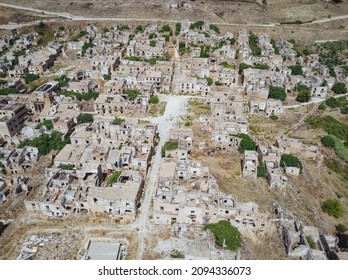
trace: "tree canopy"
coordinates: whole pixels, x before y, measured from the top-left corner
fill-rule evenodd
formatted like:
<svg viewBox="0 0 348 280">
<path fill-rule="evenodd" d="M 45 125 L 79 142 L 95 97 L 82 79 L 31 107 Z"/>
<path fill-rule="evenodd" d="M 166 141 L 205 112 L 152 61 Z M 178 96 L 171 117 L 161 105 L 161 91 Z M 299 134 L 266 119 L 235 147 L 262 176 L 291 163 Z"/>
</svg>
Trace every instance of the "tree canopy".
<svg viewBox="0 0 348 280">
<path fill-rule="evenodd" d="M 269 92 L 268 98 L 279 99 L 277 100 L 285 101 L 285 100 L 287 96 L 284 88 L 282 87 L 275 87 L 271 86 Z"/>
</svg>

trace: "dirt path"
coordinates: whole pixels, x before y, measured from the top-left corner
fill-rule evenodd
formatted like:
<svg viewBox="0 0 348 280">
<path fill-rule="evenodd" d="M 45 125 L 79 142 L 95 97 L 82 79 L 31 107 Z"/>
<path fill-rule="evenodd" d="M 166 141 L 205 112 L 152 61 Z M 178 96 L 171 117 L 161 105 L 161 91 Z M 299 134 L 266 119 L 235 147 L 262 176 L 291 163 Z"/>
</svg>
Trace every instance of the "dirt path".
<svg viewBox="0 0 348 280">
<path fill-rule="evenodd" d="M 160 141 L 157 147 L 155 156 L 153 157 L 151 169 L 149 173 L 149 181 L 146 188 L 140 214 L 138 220 L 138 233 L 139 231 L 138 239 L 139 241 L 137 255 L 137 259 L 142 259 L 145 248 L 145 242 L 146 238 L 149 238 L 151 233 L 149 231 L 152 200 L 155 194 L 159 171 L 162 158 L 161 155 L 161 149 L 165 142 L 169 140 L 169 133 L 171 128 L 175 127 L 181 116 L 183 116 L 187 113 L 187 109 L 189 97 L 183 96 L 161 96 L 161 101 L 167 102 L 165 113 L 160 117 L 152 118 L 152 122 L 157 123 L 160 139 Z"/>
</svg>

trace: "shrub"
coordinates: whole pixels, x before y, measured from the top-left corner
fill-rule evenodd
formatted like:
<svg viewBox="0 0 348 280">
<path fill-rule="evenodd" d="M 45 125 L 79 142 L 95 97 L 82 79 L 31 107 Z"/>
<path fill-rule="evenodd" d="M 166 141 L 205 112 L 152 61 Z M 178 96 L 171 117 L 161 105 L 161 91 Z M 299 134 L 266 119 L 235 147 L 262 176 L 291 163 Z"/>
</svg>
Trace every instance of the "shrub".
<svg viewBox="0 0 348 280">
<path fill-rule="evenodd" d="M 266 167 L 262 164 L 261 164 L 257 166 L 257 177 L 266 177 Z"/>
<path fill-rule="evenodd" d="M 279 118 L 277 115 L 271 114 L 270 119 L 274 120 L 278 120 Z"/>
<path fill-rule="evenodd" d="M 303 75 L 303 73 L 302 66 L 298 64 L 294 65 L 287 67 L 292 71 L 291 74 L 292 75 Z"/>
<path fill-rule="evenodd" d="M 150 99 L 150 104 L 155 104 L 159 103 L 159 99 L 158 96 L 151 96 Z"/>
<path fill-rule="evenodd" d="M 121 125 L 125 120 L 121 118 L 117 117 L 113 120 L 112 124 L 117 125 Z"/>
<path fill-rule="evenodd" d="M 244 151 L 249 150 L 250 150 L 254 151 L 256 148 L 256 144 L 249 135 L 241 133 L 236 137 L 242 138 L 242 139 L 238 148 L 238 150 L 240 153 L 244 153 Z"/>
<path fill-rule="evenodd" d="M 72 170 L 76 167 L 74 165 L 70 164 L 59 164 L 58 168 L 62 169 L 63 170 Z"/>
<path fill-rule="evenodd" d="M 280 156 L 282 157 L 281 158 L 280 165 L 283 167 L 289 166 L 293 167 L 297 167 L 300 168 L 300 173 L 302 173 L 303 169 L 302 163 L 299 159 L 299 158 L 291 154 L 284 154 Z"/>
<path fill-rule="evenodd" d="M 27 84 L 28 84 L 40 78 L 39 77 L 38 75 L 29 73 L 30 74 L 27 74 L 24 78 L 24 79 L 26 83 Z"/>
<path fill-rule="evenodd" d="M 333 136 L 329 135 L 327 135 L 321 138 L 322 145 L 323 144 L 325 147 L 334 148 L 336 143 L 335 138 L 334 140 Z"/>
<path fill-rule="evenodd" d="M 46 134 L 44 134 L 40 135 L 40 136 L 33 139 L 29 140 L 28 139 L 21 142 L 18 147 L 22 148 L 26 146 L 30 146 L 37 147 L 41 155 L 45 155 L 49 153 L 52 150 L 59 150 L 63 149 L 65 145 L 70 143 L 69 139 L 62 140 L 62 138 L 63 134 L 59 132 L 55 131 L 50 135 Z"/>
<path fill-rule="evenodd" d="M 142 94 L 137 90 L 135 89 L 127 89 L 124 91 L 124 95 L 125 94 L 127 95 L 129 100 L 134 100 L 140 95 Z"/>
<path fill-rule="evenodd" d="M 218 222 L 219 223 L 205 225 L 205 230 L 210 230 L 214 236 L 216 244 L 220 246 L 225 246 L 228 250 L 235 251 L 241 246 L 241 234 L 237 228 L 231 225 L 228 221 L 223 220 Z"/>
<path fill-rule="evenodd" d="M 305 85 L 299 83 L 298 85 L 297 83 L 297 88 L 298 94 L 296 100 L 299 102 L 308 102 L 310 99 L 310 89 Z"/>
<path fill-rule="evenodd" d="M 160 31 L 161 32 L 170 32 L 171 30 L 170 26 L 168 25 L 164 25 Z"/>
<path fill-rule="evenodd" d="M 69 80 L 66 75 L 63 75 L 55 79 L 55 81 L 58 81 L 60 87 L 66 87 L 68 83 Z"/>
<path fill-rule="evenodd" d="M 325 110 L 326 108 L 326 106 L 324 102 L 320 104 L 318 108 L 320 110 Z"/>
<path fill-rule="evenodd" d="M 151 40 L 149 43 L 150 46 L 152 47 L 156 47 L 157 42 L 155 40 Z"/>
<path fill-rule="evenodd" d="M 113 184 L 117 182 L 118 179 L 122 172 L 123 171 L 116 171 L 116 172 L 109 176 L 108 181 L 107 179 L 107 184 L 108 186 L 112 186 Z"/>
<path fill-rule="evenodd" d="M 214 81 L 213 80 L 212 78 L 208 77 L 206 77 L 206 80 L 208 84 L 208 86 L 212 85 Z"/>
<path fill-rule="evenodd" d="M 312 249 L 316 249 L 316 244 L 311 236 L 306 236 L 307 241 L 310 248 Z"/>
<path fill-rule="evenodd" d="M 328 214 L 330 216 L 334 216 L 332 217 L 338 218 L 342 217 L 344 214 L 344 210 L 342 206 L 340 201 L 337 199 L 328 199 L 323 202 L 321 207 L 323 212 Z"/>
<path fill-rule="evenodd" d="M 326 105 L 330 107 L 331 108 L 335 108 L 340 107 L 340 103 L 336 98 L 330 97 L 330 98 L 326 100 Z"/>
<path fill-rule="evenodd" d="M 253 67 L 256 69 L 267 70 L 269 69 L 269 66 L 266 64 L 257 64 Z"/>
<path fill-rule="evenodd" d="M 279 99 L 277 100 L 285 101 L 286 97 L 287 97 L 286 94 L 285 89 L 282 87 L 275 87 L 271 86 L 269 92 L 268 98 Z"/>
<path fill-rule="evenodd" d="M 193 22 L 190 26 L 190 29 L 201 29 L 204 24 L 204 21 L 200 21 L 202 20 L 198 21 L 194 23 Z"/>
<path fill-rule="evenodd" d="M 181 30 L 181 23 L 177 22 L 179 23 L 176 23 L 175 28 L 175 34 L 176 36 L 180 34 Z"/>
<path fill-rule="evenodd" d="M 347 226 L 344 226 L 346 225 L 339 223 L 341 224 L 336 225 L 335 227 L 337 232 L 340 233 L 344 233 L 348 230 Z"/>
<path fill-rule="evenodd" d="M 167 141 L 164 145 L 161 150 L 162 157 L 165 157 L 165 152 L 170 150 L 174 150 L 178 149 L 178 141 L 174 140 L 171 140 Z"/>
<path fill-rule="evenodd" d="M 85 123 L 90 123 L 94 121 L 94 119 L 93 115 L 89 114 L 85 113 L 87 114 L 81 114 L 78 121 L 80 123 L 78 124 Z"/>
<path fill-rule="evenodd" d="M 345 84 L 343 83 L 338 82 L 334 84 L 332 88 L 332 91 L 337 94 L 343 94 L 347 93 L 347 88 Z"/>
<path fill-rule="evenodd" d="M 52 130 L 53 128 L 53 124 L 52 120 L 45 120 L 40 123 L 36 125 L 36 129 L 40 129 L 43 125 L 44 126 L 49 130 Z"/>
<path fill-rule="evenodd" d="M 111 80 L 111 75 L 109 74 L 104 74 L 103 77 L 105 81 L 107 81 Z"/>
<path fill-rule="evenodd" d="M 241 74 L 244 70 L 249 68 L 253 68 L 253 66 L 248 64 L 242 63 L 239 65 L 239 74 Z"/>
<path fill-rule="evenodd" d="M 219 27 L 213 24 L 210 24 L 209 26 L 210 30 L 214 30 L 215 32 L 219 34 L 220 32 Z"/>
</svg>

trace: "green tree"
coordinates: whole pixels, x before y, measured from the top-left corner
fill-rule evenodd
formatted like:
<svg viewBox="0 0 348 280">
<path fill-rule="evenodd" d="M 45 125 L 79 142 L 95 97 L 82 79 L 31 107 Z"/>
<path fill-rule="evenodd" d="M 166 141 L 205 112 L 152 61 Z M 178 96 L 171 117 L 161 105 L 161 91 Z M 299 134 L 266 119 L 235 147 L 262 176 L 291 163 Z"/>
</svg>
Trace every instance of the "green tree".
<svg viewBox="0 0 348 280">
<path fill-rule="evenodd" d="M 332 217 L 338 218 L 342 217 L 344 214 L 344 209 L 341 203 L 338 199 L 328 199 L 323 202 L 321 207 L 323 212 L 328 214 L 330 216 L 334 216 Z"/>
<path fill-rule="evenodd" d="M 256 144 L 249 135 L 241 133 L 236 137 L 242 138 L 242 139 L 238 148 L 238 150 L 240 153 L 244 153 L 244 151 L 249 150 L 254 151 L 256 148 Z"/>
<path fill-rule="evenodd" d="M 94 121 L 94 119 L 93 115 L 87 113 L 85 114 L 81 114 L 78 121 L 80 124 L 83 123 L 90 123 Z"/>
<path fill-rule="evenodd" d="M 242 63 L 239 65 L 239 74 L 243 74 L 242 73 L 245 69 L 252 68 L 253 68 L 253 66 L 248 64 Z"/>
<path fill-rule="evenodd" d="M 287 96 L 284 88 L 282 87 L 275 87 L 271 86 L 269 92 L 268 98 L 277 99 L 282 101 L 286 101 L 285 100 Z"/>
<path fill-rule="evenodd" d="M 156 47 L 157 42 L 155 40 L 151 40 L 149 44 L 151 47 Z"/>
<path fill-rule="evenodd" d="M 302 163 L 299 159 L 299 158 L 291 154 L 283 154 L 282 156 L 281 154 L 281 158 L 280 165 L 283 167 L 288 167 L 288 166 L 292 167 L 296 167 L 300 168 L 300 173 L 302 173 L 303 169 Z"/>
<path fill-rule="evenodd" d="M 205 230 L 210 230 L 214 236 L 216 244 L 220 246 L 225 246 L 228 250 L 235 251 L 241 246 L 241 234 L 237 228 L 231 225 L 231 223 L 227 221 L 223 220 L 218 222 L 219 223 L 205 225 Z"/>
<path fill-rule="evenodd" d="M 337 94 L 343 94 L 347 93 L 347 88 L 345 84 L 340 82 L 338 82 L 334 84 L 332 88 L 332 91 Z"/>
<path fill-rule="evenodd" d="M 181 30 L 181 23 L 177 22 L 179 23 L 176 23 L 175 30 L 175 35 L 178 36 L 180 34 Z"/>
</svg>

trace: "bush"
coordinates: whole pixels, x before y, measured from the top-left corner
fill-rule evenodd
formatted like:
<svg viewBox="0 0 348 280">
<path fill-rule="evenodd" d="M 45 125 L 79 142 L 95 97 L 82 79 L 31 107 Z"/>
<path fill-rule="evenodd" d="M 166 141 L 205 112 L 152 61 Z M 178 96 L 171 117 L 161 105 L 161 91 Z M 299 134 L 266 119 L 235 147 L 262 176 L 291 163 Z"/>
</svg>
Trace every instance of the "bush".
<svg viewBox="0 0 348 280">
<path fill-rule="evenodd" d="M 302 66 L 298 64 L 294 65 L 287 67 L 292 71 L 291 74 L 292 75 L 303 75 L 303 73 Z"/>
<path fill-rule="evenodd" d="M 328 214 L 330 216 L 334 216 L 332 217 L 338 218 L 342 217 L 344 214 L 344 210 L 342 206 L 340 201 L 337 199 L 328 199 L 323 202 L 321 207 L 323 212 Z"/>
<path fill-rule="evenodd" d="M 242 63 L 239 65 L 239 74 L 241 74 L 244 70 L 249 68 L 253 68 L 253 66 L 248 64 Z"/>
<path fill-rule="evenodd" d="M 49 153 L 52 150 L 59 150 L 63 149 L 65 145 L 70 143 L 70 139 L 62 140 L 63 133 L 58 132 L 54 130 L 51 135 L 45 134 L 40 135 L 40 136 L 33 139 L 29 140 L 28 139 L 21 142 L 18 147 L 21 148 L 25 148 L 23 147 L 30 146 L 37 147 L 41 155 L 45 155 Z"/>
<path fill-rule="evenodd" d="M 335 227 L 337 232 L 343 234 L 341 233 L 345 233 L 348 229 L 347 226 L 344 226 L 346 225 L 339 223 L 341 224 L 336 225 Z"/>
<path fill-rule="evenodd" d="M 249 150 L 254 151 L 256 148 L 256 144 L 249 135 L 241 133 L 236 137 L 242 138 L 242 139 L 238 148 L 238 150 L 240 153 L 244 153 L 244 151 Z"/>
<path fill-rule="evenodd" d="M 165 157 L 165 152 L 170 150 L 174 150 L 178 149 L 178 141 L 174 140 L 171 140 L 167 141 L 164 145 L 161 150 L 162 157 Z"/>
<path fill-rule="evenodd" d="M 151 96 L 150 99 L 150 104 L 158 104 L 159 103 L 159 99 L 158 96 Z"/>
<path fill-rule="evenodd" d="M 291 154 L 283 154 L 282 156 L 281 154 L 281 158 L 280 165 L 283 167 L 289 166 L 292 167 L 296 167 L 300 168 L 300 173 L 302 173 L 303 169 L 302 163 L 299 159 L 299 158 Z"/>
<path fill-rule="evenodd" d="M 175 35 L 178 36 L 180 34 L 181 30 L 181 23 L 177 22 L 179 23 L 176 23 L 175 28 Z"/>
<path fill-rule="evenodd" d="M 66 87 L 68 83 L 69 80 L 66 75 L 63 75 L 55 79 L 55 81 L 58 81 L 60 87 Z"/>
<path fill-rule="evenodd" d="M 285 101 L 285 100 L 287 96 L 284 88 L 282 87 L 275 87 L 271 86 L 269 92 L 268 98 L 279 99 L 277 100 Z"/>
<path fill-rule="evenodd" d="M 340 103 L 336 98 L 330 97 L 330 98 L 326 100 L 326 105 L 330 107 L 331 108 L 335 108 L 340 107 Z"/>
<path fill-rule="evenodd" d="M 271 114 L 270 119 L 275 121 L 276 120 L 280 119 L 279 118 L 277 115 Z"/>
<path fill-rule="evenodd" d="M 327 135 L 321 138 L 321 140 L 322 144 L 326 147 L 331 148 L 335 148 L 336 141 L 335 140 L 332 135 Z"/>
<path fill-rule="evenodd" d="M 312 249 L 316 249 L 316 244 L 311 236 L 306 236 L 307 241 L 310 248 Z"/>
<path fill-rule="evenodd" d="M 151 40 L 149 43 L 150 46 L 152 47 L 156 47 L 157 43 L 155 40 Z"/>
<path fill-rule="evenodd" d="M 334 84 L 332 88 L 332 91 L 337 94 L 343 94 L 347 93 L 347 88 L 345 84 L 343 83 L 338 82 Z"/>
<path fill-rule="evenodd" d="M 76 167 L 74 165 L 70 164 L 59 164 L 58 168 L 62 169 L 63 170 L 72 170 Z"/>
<path fill-rule="evenodd" d="M 210 30 L 214 30 L 218 35 L 220 32 L 219 27 L 213 24 L 210 24 L 209 26 Z"/>
<path fill-rule="evenodd" d="M 326 108 L 326 106 L 324 102 L 320 104 L 318 108 L 320 110 L 325 110 Z"/>
<path fill-rule="evenodd" d="M 348 126 L 345 125 L 340 122 L 334 118 L 330 116 L 326 116 L 321 118 L 317 117 L 310 117 L 305 121 L 313 128 L 321 128 L 325 130 L 329 134 L 331 134 L 342 140 L 344 140 L 348 139 Z"/>
<path fill-rule="evenodd" d="M 103 77 L 105 81 L 107 81 L 111 80 L 111 75 L 109 74 L 104 74 Z"/>
<path fill-rule="evenodd" d="M 235 251 L 241 246 L 241 234 L 237 228 L 231 225 L 228 221 L 223 220 L 218 222 L 219 223 L 205 225 L 204 229 L 206 230 L 210 230 L 214 236 L 216 244 L 220 246 L 225 246 L 228 250 Z"/>
<path fill-rule="evenodd" d="M 36 125 L 36 129 L 40 129 L 43 125 L 44 126 L 49 130 L 52 130 L 53 128 L 53 124 L 52 120 L 44 120 L 44 121 Z"/>
<path fill-rule="evenodd" d="M 126 94 L 127 95 L 129 100 L 134 100 L 140 95 L 141 95 L 140 91 L 139 91 L 135 89 L 126 89 L 125 91 L 124 89 L 124 94 Z"/>
<path fill-rule="evenodd" d="M 168 25 L 164 25 L 160 31 L 161 32 L 170 32 L 171 30 L 170 26 Z"/>
<path fill-rule="evenodd" d="M 107 185 L 110 186 L 111 186 L 115 183 L 116 183 L 118 179 L 122 172 L 123 171 L 116 171 L 114 174 L 110 175 L 107 181 Z"/>
<path fill-rule="evenodd" d="M 310 99 L 310 90 L 307 86 L 302 84 L 298 84 L 297 87 L 298 94 L 296 100 L 299 102 L 308 102 Z"/>
<path fill-rule="evenodd" d="M 92 92 L 82 93 L 78 93 L 71 91 L 61 91 L 56 93 L 59 97 L 59 95 L 63 95 L 69 97 L 73 97 L 80 101 L 83 100 L 87 101 L 92 99 L 96 99 L 99 95 L 99 93 L 91 91 Z"/>
<path fill-rule="evenodd" d="M 125 123 L 125 120 L 121 118 L 117 117 L 113 120 L 112 124 L 117 125 L 121 125 L 124 121 Z"/>
<path fill-rule="evenodd" d="M 257 166 L 257 177 L 265 177 L 267 176 L 266 171 L 266 167 L 262 164 L 261 164 Z"/>
<path fill-rule="evenodd" d="M 78 121 L 80 123 L 78 124 L 85 123 L 90 123 L 94 121 L 94 119 L 93 115 L 89 114 L 85 113 L 87 114 L 81 114 Z"/>
<path fill-rule="evenodd" d="M 348 114 L 348 106 L 343 106 L 345 107 L 342 107 L 340 112 L 342 113 L 340 114 Z"/>
<path fill-rule="evenodd" d="M 269 69 L 269 66 L 266 64 L 257 64 L 253 67 L 256 69 L 267 70 Z"/>
<path fill-rule="evenodd" d="M 212 78 L 208 77 L 206 77 L 206 80 L 208 84 L 208 86 L 212 85 L 214 81 L 213 80 Z"/>
<path fill-rule="evenodd" d="M 198 21 L 194 23 L 193 22 L 190 26 L 190 29 L 201 29 L 204 24 L 204 21 L 200 21 L 202 20 Z"/>
<path fill-rule="evenodd" d="M 40 78 L 39 77 L 38 75 L 29 73 L 30 74 L 27 74 L 24 78 L 24 79 L 26 83 L 27 84 L 28 84 Z"/>
</svg>

